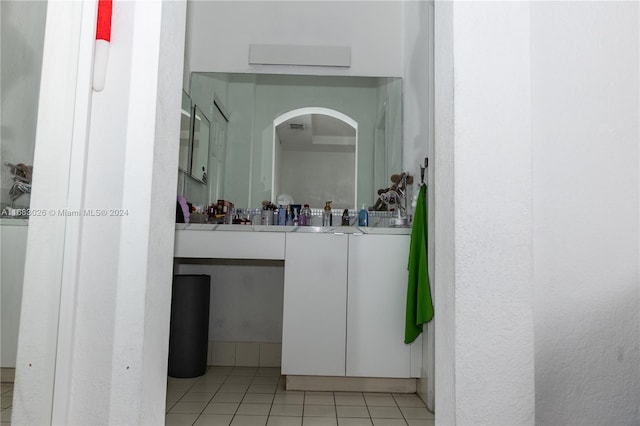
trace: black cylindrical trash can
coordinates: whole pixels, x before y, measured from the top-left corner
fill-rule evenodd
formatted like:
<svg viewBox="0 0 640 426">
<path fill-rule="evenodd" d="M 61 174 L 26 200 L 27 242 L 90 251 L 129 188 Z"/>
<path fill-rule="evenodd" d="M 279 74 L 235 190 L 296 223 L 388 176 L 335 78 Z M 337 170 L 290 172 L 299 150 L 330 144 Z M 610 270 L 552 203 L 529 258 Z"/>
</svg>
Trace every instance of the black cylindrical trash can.
<svg viewBox="0 0 640 426">
<path fill-rule="evenodd" d="M 172 377 L 187 378 L 200 376 L 206 373 L 207 361 L 210 294 L 210 275 L 175 275 L 172 287 L 169 351 L 168 364 L 168 375 Z"/>
</svg>

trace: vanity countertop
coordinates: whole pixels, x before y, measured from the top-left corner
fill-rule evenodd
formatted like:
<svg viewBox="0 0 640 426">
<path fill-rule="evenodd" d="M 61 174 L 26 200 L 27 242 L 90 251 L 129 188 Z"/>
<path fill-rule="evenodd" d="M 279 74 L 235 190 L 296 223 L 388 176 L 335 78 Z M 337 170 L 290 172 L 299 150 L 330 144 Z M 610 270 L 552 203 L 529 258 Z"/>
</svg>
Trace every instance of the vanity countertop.
<svg viewBox="0 0 640 426">
<path fill-rule="evenodd" d="M 237 225 L 219 224 L 176 224 L 176 232 L 174 258 L 243 259 L 285 260 L 285 238 L 288 233 L 317 233 L 342 235 L 346 234 L 359 235 L 371 234 L 384 235 L 407 235 L 411 234 L 411 228 L 383 228 L 338 226 L 334 227 L 292 226 Z M 217 231 L 213 233 L 209 231 Z"/>
<path fill-rule="evenodd" d="M 368 227 L 346 226 L 319 227 L 315 226 L 276 226 L 254 225 L 206 224 L 202 223 L 195 223 L 191 224 L 176 224 L 176 230 L 203 231 L 221 231 L 254 232 L 283 233 L 291 232 L 302 233 L 365 234 L 396 235 L 408 235 L 412 232 L 410 227 Z"/>
</svg>

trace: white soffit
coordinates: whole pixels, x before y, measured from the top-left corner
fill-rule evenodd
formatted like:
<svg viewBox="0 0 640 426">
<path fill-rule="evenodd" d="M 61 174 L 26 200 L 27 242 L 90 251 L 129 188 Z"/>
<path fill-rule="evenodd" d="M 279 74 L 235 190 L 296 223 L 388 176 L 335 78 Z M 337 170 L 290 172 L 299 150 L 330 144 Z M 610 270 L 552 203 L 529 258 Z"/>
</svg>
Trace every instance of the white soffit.
<svg viewBox="0 0 640 426">
<path fill-rule="evenodd" d="M 351 48 L 347 46 L 317 46 L 289 45 L 277 45 L 249 44 L 249 64 L 274 65 L 324 66 L 343 67 L 350 67 L 351 63 Z"/>
</svg>

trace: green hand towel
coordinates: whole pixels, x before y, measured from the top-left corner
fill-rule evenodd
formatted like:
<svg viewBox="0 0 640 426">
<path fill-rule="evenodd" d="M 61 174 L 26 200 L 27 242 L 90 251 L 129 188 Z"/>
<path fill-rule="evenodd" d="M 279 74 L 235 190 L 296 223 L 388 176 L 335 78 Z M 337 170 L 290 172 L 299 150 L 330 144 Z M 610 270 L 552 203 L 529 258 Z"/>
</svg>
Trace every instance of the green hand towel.
<svg viewBox="0 0 640 426">
<path fill-rule="evenodd" d="M 404 342 L 407 344 L 413 342 L 422 331 L 422 325 L 432 319 L 434 314 L 431 296 L 427 260 L 427 220 L 426 197 L 426 185 L 421 185 L 415 211 L 411 237 L 408 267 L 408 282 L 406 311 L 405 334 Z"/>
</svg>

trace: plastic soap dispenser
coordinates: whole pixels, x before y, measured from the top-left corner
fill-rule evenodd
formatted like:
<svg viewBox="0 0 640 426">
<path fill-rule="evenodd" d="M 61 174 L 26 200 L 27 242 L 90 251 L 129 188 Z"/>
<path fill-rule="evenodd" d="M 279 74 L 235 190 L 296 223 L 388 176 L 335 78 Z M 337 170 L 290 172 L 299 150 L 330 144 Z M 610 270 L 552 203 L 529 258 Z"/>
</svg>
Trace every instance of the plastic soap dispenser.
<svg viewBox="0 0 640 426">
<path fill-rule="evenodd" d="M 333 201 L 326 201 L 325 204 L 323 211 L 322 221 L 322 225 L 323 227 L 332 226 L 332 217 L 331 202 Z"/>
<path fill-rule="evenodd" d="M 358 225 L 360 226 L 367 227 L 368 225 L 368 212 L 364 204 L 363 204 L 361 209 L 358 214 Z"/>
</svg>

